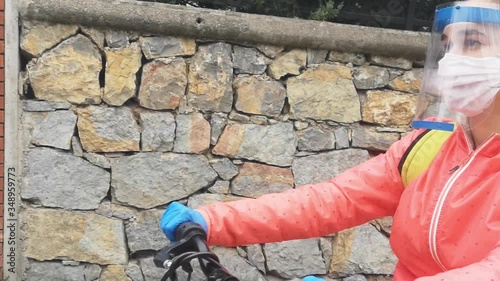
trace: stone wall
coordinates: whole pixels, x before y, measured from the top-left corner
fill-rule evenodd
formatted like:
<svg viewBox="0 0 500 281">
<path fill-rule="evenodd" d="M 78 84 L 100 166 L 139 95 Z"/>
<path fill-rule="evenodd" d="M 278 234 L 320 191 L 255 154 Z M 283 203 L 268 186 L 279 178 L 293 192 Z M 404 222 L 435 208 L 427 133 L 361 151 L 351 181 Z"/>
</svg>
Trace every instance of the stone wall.
<svg viewBox="0 0 500 281">
<path fill-rule="evenodd" d="M 21 74 L 23 170 L 21 195 L 23 208 L 21 214 L 26 280 L 52 280 L 103 281 L 120 280 L 147 281 L 160 280 L 163 270 L 154 267 L 152 260 L 153 253 L 168 243 L 158 227 L 159 218 L 168 202 L 178 200 L 192 207 L 219 201 L 227 201 L 287 190 L 304 184 L 324 181 L 386 149 L 409 130 L 408 125 L 414 112 L 421 73 L 418 63 L 405 59 L 321 50 L 306 50 L 272 46 L 236 44 L 85 27 L 24 21 L 22 25 L 20 46 L 24 68 Z M 231 248 L 214 248 L 225 266 L 243 281 L 262 280 L 288 280 L 311 274 L 329 276 L 334 280 L 390 280 L 396 261 L 388 244 L 391 222 L 389 217 L 322 238 Z"/>
</svg>

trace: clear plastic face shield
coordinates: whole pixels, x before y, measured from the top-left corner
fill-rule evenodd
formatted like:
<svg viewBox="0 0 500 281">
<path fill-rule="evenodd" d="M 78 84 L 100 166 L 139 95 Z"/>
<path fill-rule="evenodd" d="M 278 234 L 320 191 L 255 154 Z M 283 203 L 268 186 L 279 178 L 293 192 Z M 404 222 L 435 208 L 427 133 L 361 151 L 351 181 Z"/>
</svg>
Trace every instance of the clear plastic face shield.
<svg viewBox="0 0 500 281">
<path fill-rule="evenodd" d="M 430 43 L 427 53 L 420 95 L 418 101 L 415 120 L 411 124 L 415 128 L 435 129 L 449 131 L 453 131 L 455 122 L 462 125 L 467 129 L 471 129 L 475 126 L 479 126 L 490 118 L 500 118 L 500 73 L 500 1 L 472 0 L 444 4 L 437 7 Z"/>
</svg>

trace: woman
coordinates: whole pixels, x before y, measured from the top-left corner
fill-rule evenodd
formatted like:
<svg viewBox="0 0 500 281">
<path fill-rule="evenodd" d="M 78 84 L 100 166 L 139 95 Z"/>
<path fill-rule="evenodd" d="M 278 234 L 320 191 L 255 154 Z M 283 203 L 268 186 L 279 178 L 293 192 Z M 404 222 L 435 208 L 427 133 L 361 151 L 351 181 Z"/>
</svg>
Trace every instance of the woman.
<svg viewBox="0 0 500 281">
<path fill-rule="evenodd" d="M 213 245 L 232 246 L 318 237 L 356 226 L 377 218 L 394 216 L 390 243 L 399 260 L 394 273 L 394 281 L 483 280 L 487 281 L 500 280 L 500 152 L 500 51 L 500 1 L 471 0 L 438 6 L 426 63 L 417 119 L 412 123 L 416 130 L 390 147 L 387 152 L 351 169 L 324 183 L 303 186 L 286 192 L 226 203 L 218 203 L 193 210 L 176 203 L 169 204 L 161 220 L 160 226 L 169 239 L 173 240 L 173 232 L 180 223 L 188 221 L 199 222 L 208 232 L 208 242 Z M 427 129 L 453 131 L 427 170 L 404 187 L 398 166 L 409 146 Z M 307 277 L 303 280 L 321 280 L 314 277 Z"/>
</svg>

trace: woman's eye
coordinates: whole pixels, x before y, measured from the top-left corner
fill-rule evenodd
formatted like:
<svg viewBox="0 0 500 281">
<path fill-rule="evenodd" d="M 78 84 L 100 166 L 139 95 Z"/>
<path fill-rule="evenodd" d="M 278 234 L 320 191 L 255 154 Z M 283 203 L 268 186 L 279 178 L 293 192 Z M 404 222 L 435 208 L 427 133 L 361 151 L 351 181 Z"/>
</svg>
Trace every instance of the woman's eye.
<svg viewBox="0 0 500 281">
<path fill-rule="evenodd" d="M 464 45 L 465 47 L 470 48 L 476 48 L 481 46 L 481 42 L 476 40 L 465 40 Z"/>
</svg>

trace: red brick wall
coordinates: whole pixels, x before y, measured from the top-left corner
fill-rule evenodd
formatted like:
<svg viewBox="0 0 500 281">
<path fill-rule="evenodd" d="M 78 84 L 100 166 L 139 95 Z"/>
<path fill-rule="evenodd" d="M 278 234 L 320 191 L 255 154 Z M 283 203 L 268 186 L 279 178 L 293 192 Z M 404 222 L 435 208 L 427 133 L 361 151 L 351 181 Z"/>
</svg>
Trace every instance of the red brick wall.
<svg viewBox="0 0 500 281">
<path fill-rule="evenodd" d="M 0 0 L 0 280 L 3 280 L 3 234 L 4 226 L 3 222 L 4 216 L 4 124 L 5 116 L 4 112 L 5 104 L 5 90 L 4 83 L 5 79 L 4 70 L 4 62 L 5 44 L 4 37 L 5 16 L 4 12 L 5 8 L 5 0 Z"/>
</svg>

